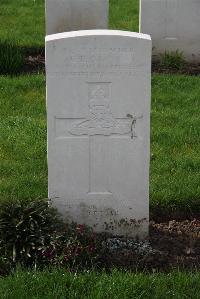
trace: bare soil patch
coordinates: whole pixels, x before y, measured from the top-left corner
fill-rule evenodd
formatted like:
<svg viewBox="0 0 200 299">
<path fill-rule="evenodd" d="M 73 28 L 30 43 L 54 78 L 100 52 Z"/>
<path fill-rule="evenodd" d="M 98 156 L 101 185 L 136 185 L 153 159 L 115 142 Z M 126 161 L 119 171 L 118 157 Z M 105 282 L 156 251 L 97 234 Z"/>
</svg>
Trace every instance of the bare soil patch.
<svg viewBox="0 0 200 299">
<path fill-rule="evenodd" d="M 200 64 L 192 64 L 186 63 L 179 69 L 171 67 L 166 67 L 162 65 L 159 63 L 153 63 L 152 66 L 152 71 L 153 73 L 168 74 L 178 74 L 191 75 L 196 76 L 200 75 Z"/>
<path fill-rule="evenodd" d="M 108 270 L 116 267 L 133 271 L 137 270 L 150 271 L 167 271 L 172 270 L 172 268 L 187 270 L 200 269 L 200 219 L 194 219 L 191 221 L 187 220 L 179 222 L 175 220 L 163 223 L 150 222 L 150 232 L 149 245 L 146 243 L 138 242 L 138 246 L 133 246 L 132 248 L 126 247 L 115 249 L 112 248 L 106 252 L 102 261 Z M 122 242 L 121 238 L 120 242 Z"/>
<path fill-rule="evenodd" d="M 39 53 L 39 54 L 26 57 L 25 59 L 25 63 L 22 72 L 25 73 L 32 73 L 32 74 L 40 72 L 44 72 L 45 70 L 45 57 L 43 53 Z"/>
</svg>

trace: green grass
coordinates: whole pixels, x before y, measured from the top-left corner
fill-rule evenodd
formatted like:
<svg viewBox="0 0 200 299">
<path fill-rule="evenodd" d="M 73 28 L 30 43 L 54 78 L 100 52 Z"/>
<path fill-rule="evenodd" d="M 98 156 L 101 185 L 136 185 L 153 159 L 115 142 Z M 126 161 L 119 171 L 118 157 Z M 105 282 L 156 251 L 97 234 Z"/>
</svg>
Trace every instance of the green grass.
<svg viewBox="0 0 200 299">
<path fill-rule="evenodd" d="M 44 0 L 1 0 L 0 3 L 0 43 L 5 40 L 17 41 L 20 46 L 25 47 L 32 48 L 36 48 L 40 47 L 44 45 L 44 36 L 45 32 L 44 27 L 45 27 L 44 12 Z"/>
<path fill-rule="evenodd" d="M 112 29 L 127 30 L 137 32 L 139 31 L 139 0 L 110 0 L 110 28 Z"/>
<path fill-rule="evenodd" d="M 45 23 L 45 15 L 44 0 L 0 0 L 0 44 L 6 40 L 15 41 L 21 46 L 27 48 L 39 48 L 44 47 Z M 110 28 L 115 29 L 138 31 L 139 0 L 110 0 Z"/>
<path fill-rule="evenodd" d="M 13 78 L 5 77 L 0 78 L 1 103 L 0 106 L 4 108 L 1 109 L 0 116 L 1 120 L 0 125 L 0 157 L 1 181 L 0 186 L 1 194 L 1 198 L 38 198 L 47 196 L 47 176 L 46 153 L 46 123 L 45 100 L 45 85 L 44 76 L 25 76 Z"/>
<path fill-rule="evenodd" d="M 175 210 L 196 214 L 200 212 L 200 117 L 199 113 L 200 97 L 200 78 L 180 75 L 154 75 L 152 83 L 152 112 L 151 163 L 150 186 L 151 211 L 154 215 L 164 213 L 165 215 Z M 47 175 L 46 152 L 46 123 L 45 100 L 45 80 L 43 75 L 33 75 L 13 78 L 5 77 L 0 77 L 0 89 L 1 93 L 0 104 L 3 108 L 0 112 L 1 122 L 0 126 L 1 145 L 0 152 L 1 168 L 0 199 L 8 198 L 40 198 L 47 197 Z"/>
<path fill-rule="evenodd" d="M 200 92 L 200 77 L 196 77 L 177 75 L 158 75 L 153 77 L 152 87 L 153 91 L 152 98 L 152 125 L 151 148 L 152 152 L 150 190 L 152 212 L 158 214 L 162 212 L 166 214 L 168 210 L 172 211 L 177 210 L 196 214 L 200 212 L 200 119 L 200 111 L 199 113 L 200 100 L 199 96 Z"/>
<path fill-rule="evenodd" d="M 200 273 L 183 273 L 175 272 L 168 274 L 155 274 L 149 275 L 140 273 L 136 274 L 114 271 L 110 274 L 90 272 L 92 273 L 73 274 L 63 270 L 52 270 L 54 271 L 34 272 L 18 272 L 11 276 L 0 279 L 0 299 L 24 299 L 28 298 L 33 299 L 76 299 L 105 299 L 109 298 L 116 299 L 169 299 L 173 298 L 180 299 L 189 298 L 196 299 L 200 298 Z"/>
<path fill-rule="evenodd" d="M 1 0 L 0 5 L 0 74 L 6 74 L 10 75 L 21 72 L 23 68 L 24 59 L 30 55 L 34 55 L 36 53 L 41 53 L 44 48 L 45 24 L 45 0 Z M 138 31 L 139 0 L 110 0 L 110 28 L 115 29 Z"/>
</svg>

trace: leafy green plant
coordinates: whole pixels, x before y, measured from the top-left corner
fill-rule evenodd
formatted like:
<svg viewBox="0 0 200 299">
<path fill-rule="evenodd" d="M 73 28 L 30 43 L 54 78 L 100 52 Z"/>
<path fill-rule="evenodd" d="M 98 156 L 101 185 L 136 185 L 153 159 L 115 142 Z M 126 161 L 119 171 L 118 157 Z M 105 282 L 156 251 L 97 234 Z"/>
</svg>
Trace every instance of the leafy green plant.
<svg viewBox="0 0 200 299">
<path fill-rule="evenodd" d="M 14 201 L 0 201 L 0 236 L 2 256 L 12 260 L 14 264 L 19 263 L 26 265 L 32 264 L 37 262 L 37 258 L 40 252 L 46 244 L 49 244 L 52 235 L 59 226 L 61 224 L 56 210 L 49 206 L 47 200 L 23 200 L 21 201 L 18 200 Z"/>
<path fill-rule="evenodd" d="M 18 43 L 13 41 L 1 41 L 0 46 L 0 74 L 7 75 L 7 74 L 12 75 L 14 75 L 20 72 L 22 69 L 24 61 L 24 56 L 23 51 L 21 47 L 19 47 Z"/>
<path fill-rule="evenodd" d="M 162 67 L 164 67 L 179 70 L 185 65 L 185 61 L 183 53 L 178 50 L 174 51 L 165 51 L 165 53 L 161 55 L 161 63 Z"/>
<path fill-rule="evenodd" d="M 18 265 L 23 267 L 32 266 L 36 267 L 49 266 L 64 266 L 71 269 L 87 267 L 90 268 L 97 264 L 101 252 L 101 248 L 98 244 L 102 238 L 97 239 L 91 228 L 81 224 L 77 225 L 76 223 L 66 224 L 61 220 L 57 211 L 48 204 L 47 200 L 32 200 L 0 201 L 0 267 L 2 271 L 1 275 L 5 274 Z"/>
</svg>

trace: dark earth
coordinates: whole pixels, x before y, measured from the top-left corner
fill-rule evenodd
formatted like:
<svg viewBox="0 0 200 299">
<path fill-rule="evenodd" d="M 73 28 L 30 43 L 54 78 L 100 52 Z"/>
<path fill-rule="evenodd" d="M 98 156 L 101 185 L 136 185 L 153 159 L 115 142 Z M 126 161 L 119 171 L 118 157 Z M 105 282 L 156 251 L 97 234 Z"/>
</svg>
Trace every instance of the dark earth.
<svg viewBox="0 0 200 299">
<path fill-rule="evenodd" d="M 186 63 L 179 69 L 171 67 L 165 67 L 163 66 L 159 63 L 153 63 L 152 68 L 152 72 L 154 73 L 171 74 L 176 74 L 191 75 L 196 76 L 200 75 L 200 64 L 192 64 Z"/>
<path fill-rule="evenodd" d="M 25 62 L 22 73 L 34 73 L 32 74 L 45 71 L 45 60 L 44 53 L 42 52 L 39 54 L 35 55 L 26 57 L 25 60 Z"/>
<path fill-rule="evenodd" d="M 107 270 L 114 268 L 120 268 L 133 271 L 140 270 L 153 272 L 158 271 L 168 271 L 173 269 L 173 268 L 185 270 L 189 270 L 200 269 L 200 219 L 195 219 L 191 220 L 186 220 L 179 222 L 175 220 L 163 223 L 150 222 L 150 237 L 148 242 L 139 242 L 138 240 L 137 246 L 130 246 L 130 241 L 120 239 L 121 245 L 124 240 L 124 244 L 120 249 L 120 246 L 110 246 L 110 250 L 108 250 L 109 246 L 106 246 L 106 251 L 102 262 Z M 115 238 L 115 245 L 120 241 Z"/>
</svg>

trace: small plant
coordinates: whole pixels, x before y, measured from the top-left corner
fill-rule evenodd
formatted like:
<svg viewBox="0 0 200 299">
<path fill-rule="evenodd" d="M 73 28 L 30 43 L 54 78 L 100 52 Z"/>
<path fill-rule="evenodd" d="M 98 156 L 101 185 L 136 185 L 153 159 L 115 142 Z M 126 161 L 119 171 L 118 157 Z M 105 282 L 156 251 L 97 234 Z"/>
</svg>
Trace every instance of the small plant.
<svg viewBox="0 0 200 299">
<path fill-rule="evenodd" d="M 59 218 L 56 210 L 48 206 L 48 202 L 45 200 L 25 200 L 21 201 L 18 200 L 14 201 L 4 201 L 0 202 L 0 244 L 2 256 L 6 257 L 7 259 L 11 259 L 14 264 L 19 263 L 26 265 L 30 265 L 36 263 L 40 251 L 50 242 L 52 235 L 60 224 Z"/>
<path fill-rule="evenodd" d="M 24 61 L 24 56 L 22 48 L 19 46 L 17 42 L 5 41 L 4 41 L 0 43 L 0 74 L 5 75 L 14 75 L 20 72 L 22 69 Z"/>
<path fill-rule="evenodd" d="M 90 268 L 96 265 L 101 252 L 100 239 L 96 237 L 92 230 L 88 226 L 73 223 L 69 224 L 65 224 L 60 218 L 57 210 L 49 206 L 47 200 L 38 200 L 6 201 L 0 202 L 0 270 L 0 275 L 5 274 L 13 269 L 18 265 L 25 267 L 29 266 L 33 267 L 52 266 L 63 266 L 71 269 L 84 268 Z"/>
<path fill-rule="evenodd" d="M 164 67 L 178 70 L 182 69 L 185 64 L 185 60 L 183 54 L 183 52 L 181 52 L 178 50 L 174 51 L 165 51 L 165 53 L 161 55 L 161 66 Z"/>
</svg>

